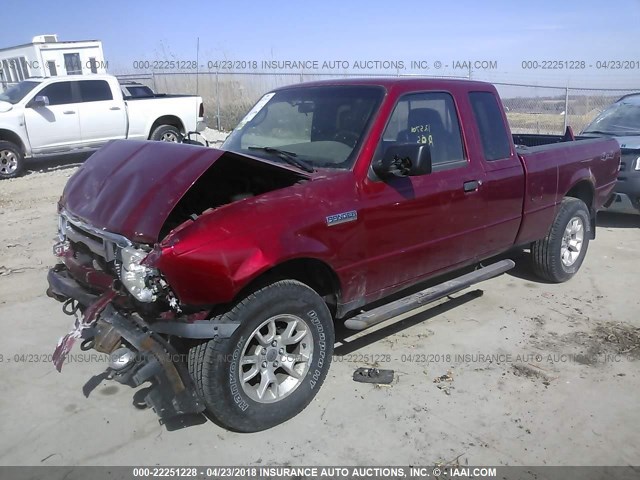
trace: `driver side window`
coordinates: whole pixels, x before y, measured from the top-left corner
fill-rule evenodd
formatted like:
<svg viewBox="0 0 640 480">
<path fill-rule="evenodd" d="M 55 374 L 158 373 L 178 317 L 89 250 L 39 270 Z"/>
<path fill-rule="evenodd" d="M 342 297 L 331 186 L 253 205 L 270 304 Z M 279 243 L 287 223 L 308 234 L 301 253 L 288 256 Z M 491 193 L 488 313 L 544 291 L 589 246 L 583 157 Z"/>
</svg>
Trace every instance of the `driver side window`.
<svg viewBox="0 0 640 480">
<path fill-rule="evenodd" d="M 38 93 L 37 96 L 47 96 L 49 100 L 49 105 L 51 106 L 69 104 L 74 102 L 72 91 L 72 82 L 57 82 L 47 86 Z"/>
<path fill-rule="evenodd" d="M 406 95 L 398 101 L 383 135 L 380 150 L 381 155 L 390 145 L 397 144 L 415 143 L 428 145 L 430 149 L 433 169 L 440 170 L 459 167 L 467 164 L 457 114 L 453 100 L 450 94 L 441 92 L 430 92 Z"/>
</svg>

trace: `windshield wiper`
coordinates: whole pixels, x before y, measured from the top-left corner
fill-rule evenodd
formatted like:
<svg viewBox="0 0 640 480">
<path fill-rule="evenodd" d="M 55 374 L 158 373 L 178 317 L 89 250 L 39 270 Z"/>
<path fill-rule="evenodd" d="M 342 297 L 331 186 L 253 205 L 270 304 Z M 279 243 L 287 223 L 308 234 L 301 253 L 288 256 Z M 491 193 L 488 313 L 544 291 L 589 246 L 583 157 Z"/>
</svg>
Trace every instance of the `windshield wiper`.
<svg viewBox="0 0 640 480">
<path fill-rule="evenodd" d="M 588 133 L 607 135 L 611 135 L 615 136 L 618 134 L 615 132 L 604 131 L 598 130 L 592 130 L 586 131 L 586 130 L 582 133 L 585 134 L 590 134 Z"/>
<path fill-rule="evenodd" d="M 638 128 L 628 126 L 620 125 L 613 125 L 613 127 L 619 129 L 620 133 L 619 135 L 621 136 L 625 135 L 634 136 L 639 135 L 640 131 Z"/>
<path fill-rule="evenodd" d="M 288 163 L 301 169 L 312 174 L 315 170 L 310 164 L 299 158 L 297 154 L 295 153 L 283 150 L 274 147 L 262 146 L 264 147 L 256 146 L 249 146 L 248 149 L 251 150 L 260 150 L 269 153 L 277 155 Z"/>
</svg>

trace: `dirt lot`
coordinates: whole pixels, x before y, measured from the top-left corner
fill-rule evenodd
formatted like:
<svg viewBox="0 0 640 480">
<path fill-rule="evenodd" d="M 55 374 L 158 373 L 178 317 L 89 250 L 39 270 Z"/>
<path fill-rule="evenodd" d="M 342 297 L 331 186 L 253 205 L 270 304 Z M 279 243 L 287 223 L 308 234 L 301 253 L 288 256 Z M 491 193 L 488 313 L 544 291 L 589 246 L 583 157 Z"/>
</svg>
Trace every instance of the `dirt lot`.
<svg viewBox="0 0 640 480">
<path fill-rule="evenodd" d="M 82 353 L 59 374 L 47 360 L 60 336 L 72 325 L 57 303 L 45 296 L 47 268 L 54 263 L 51 247 L 56 228 L 55 203 L 74 167 L 45 165 L 47 170 L 0 183 L 0 342 L 1 416 L 0 465 L 262 464 L 317 465 L 387 464 L 422 465 L 441 463 L 512 465 L 640 465 L 638 396 L 640 392 L 640 296 L 638 292 L 638 269 L 640 265 L 640 216 L 600 215 L 597 241 L 592 243 L 580 275 L 563 285 L 543 284 L 528 274 L 525 256 L 519 258 L 516 270 L 480 285 L 485 294 L 474 292 L 459 295 L 360 338 L 347 339 L 339 346 L 329 375 L 318 396 L 304 412 L 284 425 L 256 434 L 235 434 L 197 418 L 178 425 L 160 426 L 153 412 L 132 407 L 133 389 L 105 380 L 86 398 L 83 394 L 84 383 L 104 370 L 104 362 Z M 382 387 L 353 382 L 353 369 L 377 362 L 380 367 L 396 370 L 394 384 Z"/>
</svg>

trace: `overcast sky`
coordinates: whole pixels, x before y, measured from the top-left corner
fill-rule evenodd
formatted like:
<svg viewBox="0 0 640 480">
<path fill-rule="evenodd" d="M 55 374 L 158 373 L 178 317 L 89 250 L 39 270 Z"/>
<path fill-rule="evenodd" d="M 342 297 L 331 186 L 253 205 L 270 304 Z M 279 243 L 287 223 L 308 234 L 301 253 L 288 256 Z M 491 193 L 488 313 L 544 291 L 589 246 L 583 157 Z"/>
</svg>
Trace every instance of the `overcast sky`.
<svg viewBox="0 0 640 480">
<path fill-rule="evenodd" d="M 195 60 L 197 37 L 200 41 L 199 63 L 206 70 L 209 63 L 218 60 L 244 60 L 261 62 L 265 60 L 341 60 L 352 64 L 356 61 L 404 61 L 404 73 L 420 73 L 410 68 L 412 59 L 427 62 L 430 68 L 421 73 L 467 75 L 467 70 L 453 70 L 453 61 L 484 60 L 497 62 L 497 70 L 472 69 L 472 77 L 490 81 L 615 88 L 640 88 L 640 4 L 639 0 L 599 1 L 474 2 L 465 0 L 431 2 L 410 0 L 368 1 L 325 0 L 314 2 L 284 0 L 279 2 L 253 1 L 113 1 L 93 2 L 70 0 L 58 2 L 3 0 L 0 10 L 4 22 L 0 34 L 0 48 L 30 42 L 34 35 L 54 33 L 62 40 L 100 39 L 112 73 L 134 72 L 134 60 Z M 586 68 L 573 70 L 522 69 L 522 61 L 585 61 Z M 635 61 L 635 68 L 616 70 L 597 69 L 596 63 L 612 60 Z M 437 73 L 434 67 L 436 61 L 442 62 Z"/>
</svg>

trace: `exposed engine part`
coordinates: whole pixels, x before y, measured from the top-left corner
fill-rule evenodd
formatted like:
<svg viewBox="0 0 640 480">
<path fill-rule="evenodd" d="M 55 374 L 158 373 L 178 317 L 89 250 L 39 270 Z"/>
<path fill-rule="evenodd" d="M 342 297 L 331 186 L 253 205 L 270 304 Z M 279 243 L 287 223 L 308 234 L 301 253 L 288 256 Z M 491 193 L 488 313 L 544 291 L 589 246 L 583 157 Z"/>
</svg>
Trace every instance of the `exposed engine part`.
<svg viewBox="0 0 640 480">
<path fill-rule="evenodd" d="M 96 351 L 109 354 L 115 351 L 122 341 L 122 337 L 114 327 L 103 320 L 99 319 L 94 329 L 95 333 L 93 340 L 93 347 Z"/>
<path fill-rule="evenodd" d="M 109 363 L 109 368 L 115 371 L 120 372 L 131 366 L 135 363 L 136 357 L 136 353 L 125 347 L 121 347 L 111 353 Z"/>
<path fill-rule="evenodd" d="M 205 211 L 275 190 L 293 185 L 299 181 L 299 176 L 293 175 L 289 171 L 258 165 L 252 162 L 247 162 L 231 154 L 227 154 L 221 158 L 198 179 L 175 207 L 167 219 L 159 237 L 163 238 L 173 229 L 185 221 L 199 216 Z"/>
<path fill-rule="evenodd" d="M 145 397 L 145 403 L 154 409 L 162 421 L 173 416 L 185 414 L 199 413 L 203 411 L 205 407 L 196 392 L 191 379 L 183 364 L 172 362 L 172 357 L 177 352 L 158 336 L 142 329 L 148 326 L 132 317 L 122 315 L 110 305 L 103 310 L 102 318 L 116 328 L 126 342 L 135 352 L 133 359 L 132 367 L 119 371 L 112 369 L 115 374 L 114 379 L 122 383 L 138 386 L 147 381 L 152 381 L 153 386 Z M 128 365 L 130 356 L 122 351 L 125 358 L 121 361 Z"/>
<path fill-rule="evenodd" d="M 159 286 L 158 291 L 164 293 L 164 298 L 167 303 L 172 310 L 180 315 L 182 312 L 179 301 L 174 292 L 170 288 L 167 282 L 161 277 L 157 277 L 157 285 Z"/>
<path fill-rule="evenodd" d="M 254 196 L 252 193 L 248 192 L 244 193 L 242 193 L 234 195 L 231 198 L 232 202 L 239 201 L 248 198 L 250 198 Z"/>
<path fill-rule="evenodd" d="M 169 306 L 178 313 L 181 313 L 182 311 L 179 305 L 179 301 L 178 300 L 175 296 L 171 295 L 173 296 L 169 297 Z"/>
</svg>

